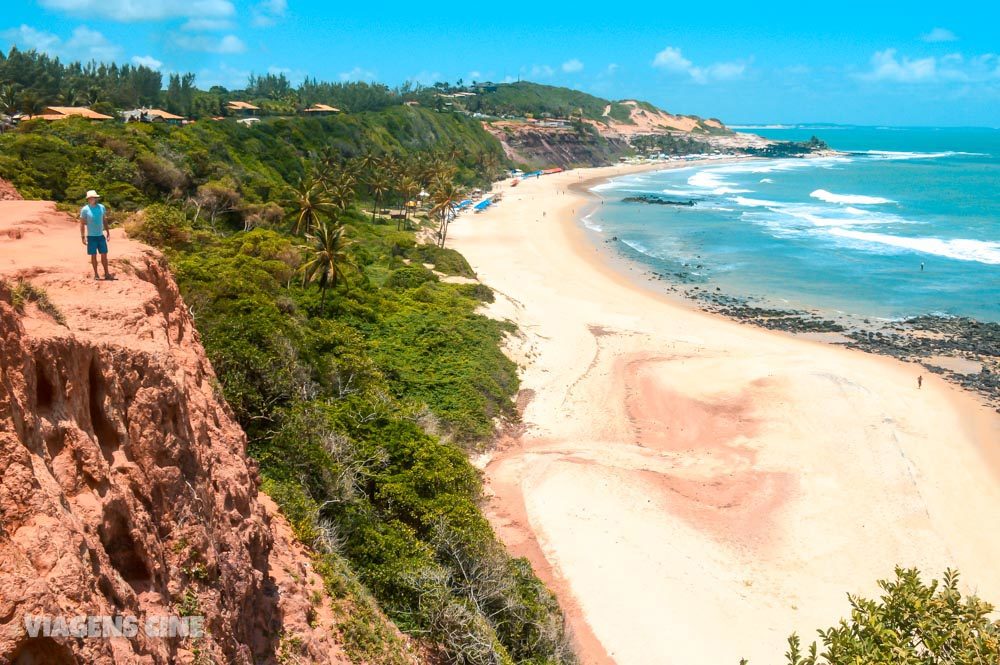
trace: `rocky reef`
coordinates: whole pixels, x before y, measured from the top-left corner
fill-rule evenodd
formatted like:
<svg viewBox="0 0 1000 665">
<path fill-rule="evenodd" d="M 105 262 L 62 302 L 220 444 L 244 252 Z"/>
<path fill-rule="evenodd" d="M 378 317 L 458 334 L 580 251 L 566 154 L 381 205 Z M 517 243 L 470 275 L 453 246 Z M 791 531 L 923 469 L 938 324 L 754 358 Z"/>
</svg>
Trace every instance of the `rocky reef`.
<svg viewBox="0 0 1000 665">
<path fill-rule="evenodd" d="M 638 203 L 656 205 L 661 205 L 680 206 L 693 207 L 695 203 L 694 199 L 682 200 L 673 200 L 654 195 L 637 195 L 622 198 L 622 202 L 629 203 Z"/>
</svg>

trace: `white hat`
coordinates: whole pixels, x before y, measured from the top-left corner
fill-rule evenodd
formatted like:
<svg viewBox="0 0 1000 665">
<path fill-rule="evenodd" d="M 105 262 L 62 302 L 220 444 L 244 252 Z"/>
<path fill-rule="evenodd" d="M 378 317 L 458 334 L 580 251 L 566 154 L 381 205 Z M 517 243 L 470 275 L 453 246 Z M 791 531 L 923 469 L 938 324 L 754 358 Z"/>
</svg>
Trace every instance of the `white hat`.
<svg viewBox="0 0 1000 665">
<path fill-rule="evenodd" d="M 86 194 L 86 198 L 100 198 L 100 195 L 94 190 L 89 190 Z"/>
</svg>

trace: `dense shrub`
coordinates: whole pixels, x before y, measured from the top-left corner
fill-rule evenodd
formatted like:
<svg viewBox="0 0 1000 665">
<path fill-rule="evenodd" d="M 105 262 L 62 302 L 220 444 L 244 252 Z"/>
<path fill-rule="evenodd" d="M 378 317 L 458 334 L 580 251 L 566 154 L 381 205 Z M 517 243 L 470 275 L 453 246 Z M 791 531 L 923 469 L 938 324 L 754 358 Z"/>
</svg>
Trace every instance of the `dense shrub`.
<svg viewBox="0 0 1000 665">
<path fill-rule="evenodd" d="M 153 204 L 143 210 L 132 215 L 125 223 L 125 229 L 129 236 L 158 247 L 179 247 L 186 244 L 190 241 L 193 229 L 183 212 L 166 204 Z"/>
</svg>

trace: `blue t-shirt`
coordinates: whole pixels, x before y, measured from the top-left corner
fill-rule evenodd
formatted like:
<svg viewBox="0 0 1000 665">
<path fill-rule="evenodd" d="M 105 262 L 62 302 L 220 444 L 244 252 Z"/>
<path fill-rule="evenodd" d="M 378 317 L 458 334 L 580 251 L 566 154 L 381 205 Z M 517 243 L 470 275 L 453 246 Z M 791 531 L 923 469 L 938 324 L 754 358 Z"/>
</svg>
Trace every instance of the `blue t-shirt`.
<svg viewBox="0 0 1000 665">
<path fill-rule="evenodd" d="M 98 203 L 96 206 L 84 205 L 80 212 L 80 218 L 86 222 L 87 236 L 101 236 L 104 232 L 104 222 L 105 208 L 103 204 Z"/>
</svg>

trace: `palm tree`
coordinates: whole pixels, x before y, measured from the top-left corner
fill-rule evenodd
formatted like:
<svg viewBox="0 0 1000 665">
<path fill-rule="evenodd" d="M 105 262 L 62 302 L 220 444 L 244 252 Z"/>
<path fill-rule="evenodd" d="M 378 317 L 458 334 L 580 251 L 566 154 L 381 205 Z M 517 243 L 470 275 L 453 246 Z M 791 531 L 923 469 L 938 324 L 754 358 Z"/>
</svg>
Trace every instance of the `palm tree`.
<svg viewBox="0 0 1000 665">
<path fill-rule="evenodd" d="M 333 184 L 328 191 L 330 199 L 334 206 L 341 211 L 346 211 L 354 200 L 355 194 L 353 183 L 351 178 L 343 178 Z"/>
<path fill-rule="evenodd" d="M 18 89 L 16 84 L 5 84 L 0 89 L 0 112 L 12 117 L 17 112 L 19 104 L 18 97 Z"/>
<path fill-rule="evenodd" d="M 456 184 L 450 179 L 436 181 L 431 194 L 433 204 L 432 213 L 440 214 L 441 220 L 438 232 L 438 242 L 440 247 L 444 247 L 449 223 L 454 215 L 454 205 L 462 200 L 462 192 Z"/>
<path fill-rule="evenodd" d="M 20 93 L 19 105 L 21 112 L 25 115 L 31 118 L 41 113 L 45 108 L 43 103 L 39 96 L 32 90 L 26 90 Z"/>
<path fill-rule="evenodd" d="M 289 196 L 291 200 L 293 225 L 292 231 L 296 234 L 309 232 L 321 221 L 321 217 L 335 215 L 335 209 L 321 182 L 312 177 L 304 177 L 297 186 L 289 188 Z"/>
<path fill-rule="evenodd" d="M 360 173 L 374 170 L 378 164 L 379 160 L 378 156 L 374 153 L 370 151 L 366 151 L 354 160 L 357 166 L 357 172 Z"/>
<path fill-rule="evenodd" d="M 353 260 L 345 249 L 353 242 L 345 236 L 345 226 L 320 221 L 313 232 L 305 236 L 310 243 L 306 248 L 308 259 L 302 266 L 303 276 L 303 285 L 316 282 L 321 290 L 321 311 L 325 316 L 325 296 L 328 288 L 336 288 L 338 280 L 342 275 L 345 266 L 354 266 Z"/>
<path fill-rule="evenodd" d="M 497 179 L 500 169 L 500 161 L 495 153 L 490 152 L 484 154 L 481 161 L 481 164 L 483 168 L 484 174 L 491 184 Z"/>
<path fill-rule="evenodd" d="M 372 174 L 368 182 L 369 187 L 373 197 L 372 223 L 375 223 L 375 215 L 382 198 L 389 189 L 390 183 L 388 174 L 383 169 L 377 169 Z"/>
<path fill-rule="evenodd" d="M 420 183 L 415 179 L 409 176 L 404 176 L 401 180 L 398 187 L 399 191 L 402 196 L 403 216 L 404 222 L 408 217 L 409 213 L 408 202 L 418 195 L 421 190 Z M 399 223 L 396 230 L 400 229 Z"/>
</svg>

